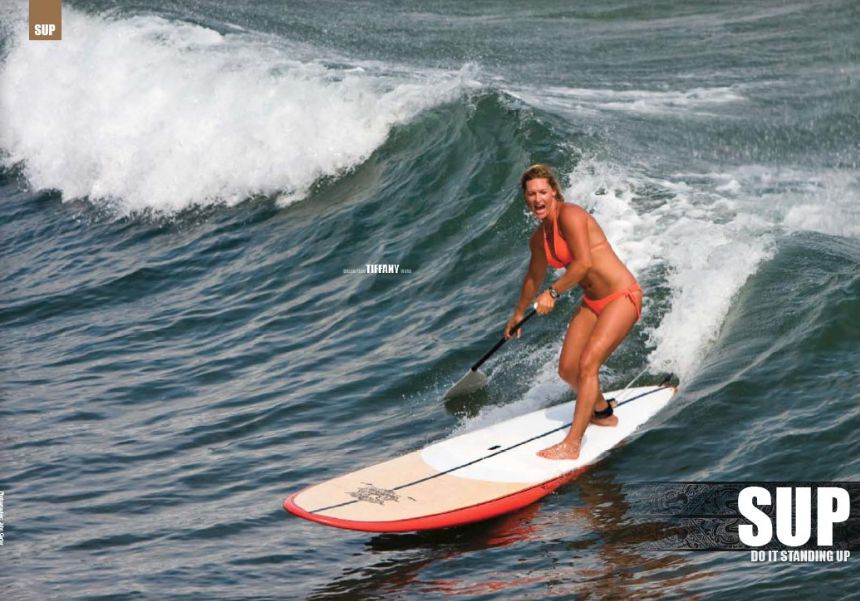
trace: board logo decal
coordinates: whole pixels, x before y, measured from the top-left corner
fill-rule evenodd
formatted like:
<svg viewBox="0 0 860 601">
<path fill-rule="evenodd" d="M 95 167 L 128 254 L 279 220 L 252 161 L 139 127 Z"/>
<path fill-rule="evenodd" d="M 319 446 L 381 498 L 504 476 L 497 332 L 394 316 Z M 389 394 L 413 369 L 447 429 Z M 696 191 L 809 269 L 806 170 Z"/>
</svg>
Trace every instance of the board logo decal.
<svg viewBox="0 0 860 601">
<path fill-rule="evenodd" d="M 380 505 L 384 505 L 387 502 L 399 502 L 401 497 L 393 490 L 380 488 L 365 482 L 363 486 L 347 494 L 360 501 L 364 501 Z M 406 497 L 408 500 L 416 501 L 411 497 Z"/>
</svg>

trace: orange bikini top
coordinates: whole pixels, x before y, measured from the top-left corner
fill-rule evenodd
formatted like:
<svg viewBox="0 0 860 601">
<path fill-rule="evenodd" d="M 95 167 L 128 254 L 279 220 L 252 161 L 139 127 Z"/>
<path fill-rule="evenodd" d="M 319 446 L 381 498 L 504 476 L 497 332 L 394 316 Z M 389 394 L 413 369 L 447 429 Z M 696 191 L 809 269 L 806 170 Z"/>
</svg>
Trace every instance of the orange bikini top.
<svg viewBox="0 0 860 601">
<path fill-rule="evenodd" d="M 573 261 L 573 254 L 565 240 L 561 236 L 559 232 L 557 219 L 553 219 L 553 248 L 550 247 L 549 241 L 545 229 L 543 231 L 545 255 L 549 264 L 556 269 L 565 267 Z M 608 239 L 604 240 L 591 247 L 592 251 L 608 244 Z"/>
</svg>

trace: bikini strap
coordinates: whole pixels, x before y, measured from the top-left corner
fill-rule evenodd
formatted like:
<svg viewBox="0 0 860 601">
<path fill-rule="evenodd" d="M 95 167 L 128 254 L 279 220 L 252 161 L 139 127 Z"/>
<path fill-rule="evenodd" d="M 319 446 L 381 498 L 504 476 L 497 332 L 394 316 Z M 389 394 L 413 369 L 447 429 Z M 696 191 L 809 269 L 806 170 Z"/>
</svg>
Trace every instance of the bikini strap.
<svg viewBox="0 0 860 601">
<path fill-rule="evenodd" d="M 637 300 L 635 296 L 636 291 L 642 292 L 641 287 L 637 284 L 627 288 L 624 292 L 624 296 L 632 303 L 637 314 L 637 322 L 641 317 L 641 307 Z"/>
<path fill-rule="evenodd" d="M 545 243 L 545 248 L 549 250 L 555 263 L 562 265 L 564 264 L 563 262 L 556 252 L 556 245 L 559 234 L 558 233 L 558 228 L 557 219 L 553 219 L 552 243 L 551 244 L 545 228 L 542 227 L 542 231 Z"/>
</svg>

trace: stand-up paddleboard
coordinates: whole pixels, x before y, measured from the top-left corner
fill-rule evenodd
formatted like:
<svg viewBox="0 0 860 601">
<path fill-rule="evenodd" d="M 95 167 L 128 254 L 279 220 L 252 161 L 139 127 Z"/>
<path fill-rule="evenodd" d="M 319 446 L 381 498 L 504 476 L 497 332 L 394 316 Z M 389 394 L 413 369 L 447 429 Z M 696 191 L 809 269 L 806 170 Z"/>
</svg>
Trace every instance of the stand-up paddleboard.
<svg viewBox="0 0 860 601">
<path fill-rule="evenodd" d="M 608 451 L 620 443 L 669 403 L 675 392 L 675 387 L 648 386 L 606 393 L 605 397 L 616 401 L 617 427 L 602 427 L 591 425 L 587 428 L 579 458 L 575 460 L 551 460 L 538 457 L 537 452 L 562 440 L 570 426 L 575 401 L 540 410 L 494 425 L 435 443 L 421 450 L 314 485 L 288 497 L 283 503 L 286 510 L 303 518 L 335 527 L 374 532 L 404 532 L 449 527 L 487 519 L 521 508 L 545 496 L 577 476 Z"/>
</svg>

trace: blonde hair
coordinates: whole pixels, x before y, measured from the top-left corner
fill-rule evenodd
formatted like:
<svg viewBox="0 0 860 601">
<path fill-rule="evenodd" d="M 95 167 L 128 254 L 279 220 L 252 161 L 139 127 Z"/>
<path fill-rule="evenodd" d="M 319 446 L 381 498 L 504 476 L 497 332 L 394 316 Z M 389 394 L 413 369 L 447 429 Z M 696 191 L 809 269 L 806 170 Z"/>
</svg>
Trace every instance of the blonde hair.
<svg viewBox="0 0 860 601">
<path fill-rule="evenodd" d="M 522 190 L 525 192 L 527 182 L 536 179 L 546 179 L 560 201 L 564 202 L 564 198 L 557 178 L 551 168 L 544 164 L 534 164 L 527 168 L 523 173 L 520 180 Z"/>
</svg>

